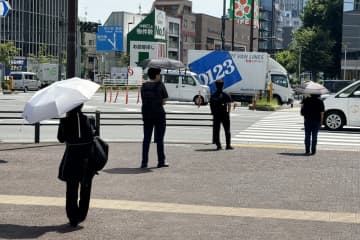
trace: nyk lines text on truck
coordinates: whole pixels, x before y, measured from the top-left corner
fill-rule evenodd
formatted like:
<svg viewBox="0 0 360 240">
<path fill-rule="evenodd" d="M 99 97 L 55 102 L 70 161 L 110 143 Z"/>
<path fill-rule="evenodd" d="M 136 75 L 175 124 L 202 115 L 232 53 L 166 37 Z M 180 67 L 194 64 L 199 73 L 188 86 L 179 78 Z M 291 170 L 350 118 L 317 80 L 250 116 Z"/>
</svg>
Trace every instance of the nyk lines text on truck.
<svg viewBox="0 0 360 240">
<path fill-rule="evenodd" d="M 290 85 L 286 69 L 268 55 L 268 53 L 258 52 L 243 52 L 221 51 L 197 50 L 188 50 L 188 65 L 191 71 L 197 73 L 202 84 L 208 84 L 212 92 L 216 91 L 214 81 L 218 79 L 224 80 L 224 91 L 230 94 L 234 101 L 251 102 L 254 95 L 263 93 L 267 91 L 270 81 L 272 82 L 273 92 L 273 96 L 280 104 L 285 103 L 291 104 L 293 100 L 293 91 Z"/>
</svg>

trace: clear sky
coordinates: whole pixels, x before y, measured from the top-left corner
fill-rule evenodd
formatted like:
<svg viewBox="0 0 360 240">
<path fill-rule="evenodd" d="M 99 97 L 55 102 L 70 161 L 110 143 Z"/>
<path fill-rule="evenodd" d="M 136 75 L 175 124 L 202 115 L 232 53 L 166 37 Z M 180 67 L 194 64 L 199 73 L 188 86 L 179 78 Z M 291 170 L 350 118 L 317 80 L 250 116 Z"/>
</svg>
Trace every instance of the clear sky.
<svg viewBox="0 0 360 240">
<path fill-rule="evenodd" d="M 141 13 L 148 13 L 152 6 L 153 0 L 78 0 L 78 14 L 80 18 L 86 17 L 86 20 L 89 21 L 97 22 L 100 20 L 102 24 L 104 23 L 109 16 L 111 12 L 116 11 L 124 11 L 132 13 L 139 13 L 139 5 L 141 5 Z M 217 17 L 221 17 L 223 10 L 223 0 L 192 0 L 193 12 L 198 13 L 202 13 Z M 229 6 L 229 0 L 227 0 L 226 3 L 227 4 L 226 8 L 230 7 Z"/>
</svg>

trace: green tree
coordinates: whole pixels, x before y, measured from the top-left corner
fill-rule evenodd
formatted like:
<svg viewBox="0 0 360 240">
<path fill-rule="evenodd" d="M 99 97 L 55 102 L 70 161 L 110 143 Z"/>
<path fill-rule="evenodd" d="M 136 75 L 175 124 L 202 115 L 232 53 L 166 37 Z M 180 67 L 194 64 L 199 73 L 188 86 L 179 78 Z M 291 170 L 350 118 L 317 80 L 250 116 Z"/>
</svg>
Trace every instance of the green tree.
<svg viewBox="0 0 360 240">
<path fill-rule="evenodd" d="M 39 64 L 43 63 L 47 63 L 51 62 L 51 61 L 56 59 L 57 58 L 51 55 L 47 55 L 47 47 L 45 45 L 41 45 L 38 50 L 37 55 L 33 54 L 28 54 L 28 57 L 34 58 Z"/>
<path fill-rule="evenodd" d="M 5 67 L 9 67 L 10 65 L 10 60 L 14 57 L 19 55 L 20 49 L 18 48 L 16 48 L 15 44 L 12 42 L 8 42 L 4 43 L 0 43 L 0 61 Z"/>
<path fill-rule="evenodd" d="M 301 29 L 294 34 L 294 37 L 290 47 L 291 51 L 295 54 L 301 55 L 301 64 L 302 68 L 307 70 L 311 72 L 313 77 L 317 78 L 319 72 L 323 72 L 326 73 L 327 69 L 332 68 L 334 63 L 333 60 L 334 57 L 332 51 L 336 41 L 331 40 L 329 32 L 318 27 L 308 27 Z"/>
<path fill-rule="evenodd" d="M 288 50 L 284 50 L 286 51 L 282 51 L 275 54 L 275 60 L 285 67 L 289 73 L 294 73 L 297 71 L 298 61 L 295 54 Z"/>
<path fill-rule="evenodd" d="M 130 57 L 126 54 L 125 53 L 121 53 L 121 54 L 118 61 L 117 60 L 117 65 L 120 67 L 125 67 L 129 66 Z"/>
<path fill-rule="evenodd" d="M 302 63 L 305 69 L 315 73 L 323 71 L 326 78 L 334 78 L 340 76 L 341 68 L 341 52 L 342 24 L 343 2 L 342 0 L 327 0 L 317 1 L 313 0 L 311 1 L 307 1 L 302 18 L 303 22 L 303 26 L 299 30 L 294 37 L 293 50 L 301 49 L 302 59 L 303 59 Z"/>
</svg>

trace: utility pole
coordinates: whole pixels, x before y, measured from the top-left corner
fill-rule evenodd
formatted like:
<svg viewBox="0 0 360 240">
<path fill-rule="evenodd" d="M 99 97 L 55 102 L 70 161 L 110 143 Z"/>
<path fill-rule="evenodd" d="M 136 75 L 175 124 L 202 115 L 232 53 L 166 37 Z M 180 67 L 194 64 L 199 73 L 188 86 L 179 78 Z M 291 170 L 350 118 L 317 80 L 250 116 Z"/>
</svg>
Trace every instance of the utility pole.
<svg viewBox="0 0 360 240">
<path fill-rule="evenodd" d="M 233 52 L 234 50 L 234 40 L 235 24 L 235 0 L 232 0 L 232 4 L 233 2 L 232 7 L 232 46 L 231 48 Z"/>
<path fill-rule="evenodd" d="M 77 25 L 78 9 L 78 0 L 68 0 L 68 25 L 67 29 L 68 29 L 67 50 L 67 67 L 66 71 L 67 75 L 67 78 L 70 78 L 75 77 L 76 47 L 76 33 L 77 33 L 76 29 Z"/>
<path fill-rule="evenodd" d="M 254 12 L 255 0 L 252 0 L 251 5 L 251 14 L 250 31 L 250 52 L 253 52 L 253 44 L 254 36 L 253 38 L 254 32 Z"/>
<path fill-rule="evenodd" d="M 226 0 L 223 0 L 223 9 L 222 24 L 221 38 L 222 42 L 222 50 L 225 50 L 225 36 L 226 20 Z"/>
</svg>

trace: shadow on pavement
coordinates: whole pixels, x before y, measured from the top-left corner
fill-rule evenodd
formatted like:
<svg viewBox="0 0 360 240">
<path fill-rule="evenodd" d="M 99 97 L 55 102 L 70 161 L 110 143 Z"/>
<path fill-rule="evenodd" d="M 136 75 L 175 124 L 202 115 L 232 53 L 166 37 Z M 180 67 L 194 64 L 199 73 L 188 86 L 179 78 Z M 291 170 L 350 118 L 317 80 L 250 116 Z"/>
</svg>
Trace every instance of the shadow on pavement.
<svg viewBox="0 0 360 240">
<path fill-rule="evenodd" d="M 8 161 L 2 160 L 0 160 L 0 164 L 8 163 Z"/>
<path fill-rule="evenodd" d="M 195 149 L 195 151 L 200 152 L 207 152 L 220 151 L 218 150 L 214 147 L 215 148 L 207 149 Z"/>
<path fill-rule="evenodd" d="M 360 130 L 360 128 L 355 128 L 349 127 L 343 128 L 340 130 L 329 130 L 323 127 L 320 130 L 320 132 L 337 133 L 355 134 L 359 134 Z"/>
<path fill-rule="evenodd" d="M 308 156 L 304 153 L 278 153 L 279 155 L 292 156 Z"/>
<path fill-rule="evenodd" d="M 16 147 L 12 147 L 1 149 L 0 150 L 1 151 L 19 150 L 23 149 L 36 148 L 52 147 L 53 146 L 59 146 L 62 144 L 54 144 L 42 145 L 38 145 L 30 144 L 32 145 L 24 146 Z"/>
<path fill-rule="evenodd" d="M 68 233 L 82 229 L 83 227 L 79 226 L 75 228 L 67 224 L 48 226 L 26 226 L 10 224 L 0 224 L 0 238 L 3 239 L 28 239 L 37 238 L 48 232 Z"/>
<path fill-rule="evenodd" d="M 151 169 L 152 168 L 143 168 L 145 169 L 137 168 L 114 168 L 110 169 L 106 169 L 102 171 L 107 173 L 114 174 L 140 174 L 152 172 Z"/>
</svg>

